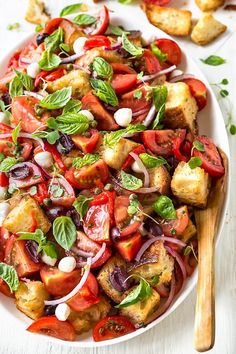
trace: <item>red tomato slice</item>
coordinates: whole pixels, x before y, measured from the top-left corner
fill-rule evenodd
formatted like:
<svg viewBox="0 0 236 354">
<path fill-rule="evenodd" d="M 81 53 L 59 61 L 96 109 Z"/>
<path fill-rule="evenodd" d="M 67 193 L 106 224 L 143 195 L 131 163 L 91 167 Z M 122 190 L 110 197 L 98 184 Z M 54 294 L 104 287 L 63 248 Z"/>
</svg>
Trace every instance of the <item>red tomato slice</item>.
<svg viewBox="0 0 236 354">
<path fill-rule="evenodd" d="M 169 130 L 171 129 L 167 130 L 155 130 L 157 131 L 149 130 L 145 131 L 141 133 L 141 137 L 145 147 L 155 154 L 166 157 L 171 156 L 173 152 L 173 139 L 178 137 L 183 141 L 185 137 L 186 133 L 186 129 Z"/>
<path fill-rule="evenodd" d="M 0 292 L 6 296 L 9 297 L 14 298 L 14 296 L 15 298 L 14 293 L 12 293 L 9 287 L 5 281 L 4 282 L 1 278 L 0 281 Z"/>
<path fill-rule="evenodd" d="M 19 62 L 19 67 L 24 68 L 26 68 L 29 64 L 25 62 L 25 59 L 30 61 L 31 62 L 38 62 L 41 58 L 42 54 L 45 49 L 45 47 L 44 43 L 41 44 L 37 47 L 34 41 L 32 42 L 31 42 L 22 50 L 20 54 L 18 64 Z"/>
<path fill-rule="evenodd" d="M 140 233 L 136 233 L 131 236 L 131 237 L 117 241 L 115 242 L 115 246 L 120 254 L 127 262 L 131 262 L 135 257 L 141 247 L 142 243 L 142 237 Z"/>
<path fill-rule="evenodd" d="M 187 157 L 181 153 L 181 146 L 183 142 L 182 138 L 181 137 L 177 137 L 172 140 L 173 153 L 177 160 L 181 161 L 185 161 L 185 162 L 187 161 Z"/>
<path fill-rule="evenodd" d="M 56 70 L 55 70 L 50 73 L 46 72 L 47 74 L 45 78 L 46 81 L 52 81 L 56 80 L 60 78 L 66 74 L 66 70 L 61 68 Z"/>
<path fill-rule="evenodd" d="M 182 80 L 184 82 L 189 86 L 190 91 L 192 95 L 196 100 L 199 110 L 199 111 L 203 109 L 206 106 L 207 102 L 207 89 L 204 83 L 201 81 L 197 79 L 193 78 L 191 78 Z"/>
<path fill-rule="evenodd" d="M 186 271 L 188 276 L 191 276 L 195 269 L 197 265 L 197 261 L 195 257 L 196 254 L 197 257 L 198 255 L 198 241 L 196 240 L 192 240 L 191 243 L 194 249 L 195 254 L 194 256 L 193 252 L 192 251 L 187 255 L 183 255 L 182 257 L 185 265 Z"/>
<path fill-rule="evenodd" d="M 19 51 L 21 50 L 17 51 L 14 53 L 13 54 L 10 59 L 8 63 L 8 68 L 16 68 L 18 67 L 18 63 L 21 51 Z"/>
<path fill-rule="evenodd" d="M 176 210 L 177 217 L 178 218 L 174 220 L 170 220 L 162 224 L 161 225 L 163 232 L 166 236 L 173 236 L 173 237 L 181 235 L 183 233 L 187 226 L 189 221 L 188 210 L 186 206 L 182 206 L 184 207 L 181 207 Z"/>
<path fill-rule="evenodd" d="M 99 303 L 100 301 L 99 297 L 98 296 L 99 290 L 97 280 L 95 276 L 91 273 L 89 273 L 89 275 L 84 286 L 79 290 L 77 294 L 70 299 L 67 303 L 73 311 L 83 311 L 87 309 L 93 305 Z"/>
<path fill-rule="evenodd" d="M 111 63 L 110 65 L 112 66 L 113 70 L 114 73 L 117 74 L 137 74 L 135 70 L 128 65 L 127 64 L 117 63 Z"/>
<path fill-rule="evenodd" d="M 22 149 L 20 153 L 21 157 L 25 160 L 27 160 L 30 156 L 31 152 L 33 148 L 33 144 L 31 140 L 29 139 L 24 139 L 22 143 L 21 142 Z M 20 140 L 19 138 L 18 140 Z"/>
<path fill-rule="evenodd" d="M 0 172 L 0 186 L 3 187 L 7 187 L 9 184 L 9 179 L 7 175 L 3 172 Z"/>
<path fill-rule="evenodd" d="M 13 128 L 3 123 L 0 123 L 0 133 L 2 134 L 7 133 L 11 133 L 13 129 Z"/>
<path fill-rule="evenodd" d="M 10 80 L 11 82 L 12 80 L 16 75 L 15 72 L 14 72 L 11 70 L 7 72 L 0 78 L 0 90 L 3 92 L 8 92 Z"/>
<path fill-rule="evenodd" d="M 30 162 L 24 162 L 22 163 L 17 164 L 17 167 L 26 166 L 28 167 L 30 171 L 30 175 L 27 177 L 23 179 L 16 179 L 12 177 L 9 178 L 9 184 L 15 183 L 14 184 L 19 188 L 24 188 L 44 182 L 40 168 L 36 165 Z M 40 176 L 37 178 L 35 178 L 35 176 Z"/>
<path fill-rule="evenodd" d="M 12 99 L 12 115 L 14 124 L 17 125 L 20 121 L 22 130 L 28 133 L 32 133 L 36 130 L 43 130 L 45 129 L 45 125 L 41 118 L 37 116 L 37 115 L 34 108 L 39 102 L 39 100 L 35 98 L 31 97 L 23 96 L 19 96 Z"/>
<path fill-rule="evenodd" d="M 89 137 L 79 134 L 72 135 L 71 137 L 75 145 L 85 153 L 91 153 L 95 150 L 101 136 L 98 130 L 94 129 L 90 129 L 89 132 L 90 136 Z"/>
<path fill-rule="evenodd" d="M 108 8 L 104 5 L 102 9 L 100 10 L 99 14 L 96 29 L 90 34 L 93 35 L 101 35 L 105 33 L 109 25 L 109 12 Z"/>
<path fill-rule="evenodd" d="M 110 217 L 108 204 L 102 204 L 104 205 L 92 206 L 89 208 L 84 220 L 84 230 L 87 236 L 91 239 L 99 243 L 101 243 L 105 242 L 109 244 L 110 244 Z"/>
<path fill-rule="evenodd" d="M 53 182 L 49 182 L 49 196 L 51 200 L 54 205 L 60 205 L 66 207 L 71 207 L 74 202 L 76 198 L 75 199 L 75 194 L 74 190 L 65 178 L 55 178 L 54 177 Z M 62 195 L 58 196 L 58 193 Z"/>
<path fill-rule="evenodd" d="M 5 250 L 7 243 L 8 240 L 10 235 L 8 231 L 9 230 L 7 230 L 3 227 L 1 227 L 0 230 L 0 262 L 3 262 L 5 257 Z"/>
<path fill-rule="evenodd" d="M 182 59 L 182 55 L 181 50 L 177 43 L 174 41 L 170 39 L 163 38 L 161 39 L 156 40 L 156 44 L 161 51 L 166 54 L 167 54 L 167 61 L 171 64 L 176 66 L 180 64 Z"/>
<path fill-rule="evenodd" d="M 60 17 L 61 18 L 54 18 L 48 21 L 48 22 L 45 27 L 43 31 L 44 33 L 51 34 L 58 28 L 60 24 L 64 19 Z"/>
<path fill-rule="evenodd" d="M 88 50 L 97 47 L 104 47 L 109 48 L 111 47 L 111 43 L 108 37 L 100 35 L 96 35 L 96 36 L 88 38 L 84 45 L 84 50 Z"/>
<path fill-rule="evenodd" d="M 50 144 L 46 141 L 44 141 L 44 149 L 52 154 L 54 160 L 57 164 L 60 169 L 64 172 L 67 171 L 67 168 L 64 163 L 60 154 L 55 145 L 52 145 Z"/>
<path fill-rule="evenodd" d="M 93 337 L 94 341 L 98 342 L 99 341 L 107 340 L 119 337 L 135 331 L 135 328 L 133 324 L 126 318 L 122 316 L 108 316 L 100 321 L 96 324 L 93 330 Z"/>
<path fill-rule="evenodd" d="M 213 177 L 220 177 L 224 175 L 225 171 L 220 154 L 217 148 L 213 142 L 212 139 L 204 136 L 197 136 L 196 140 L 201 142 L 204 146 L 205 151 L 203 152 L 200 151 L 195 148 L 193 150 L 193 156 L 198 157 L 202 160 L 202 164 L 201 167 Z"/>
<path fill-rule="evenodd" d="M 98 98 L 91 93 L 89 93 L 83 97 L 81 101 L 82 101 L 83 109 L 87 109 L 91 111 L 91 112 L 95 117 L 96 121 L 99 122 L 97 126 L 98 130 L 108 130 L 108 131 L 120 129 L 118 123 L 117 125 L 112 115 L 105 109 L 101 103 Z"/>
<path fill-rule="evenodd" d="M 38 203 L 42 204 L 44 200 L 45 199 L 49 197 L 48 191 L 48 187 L 46 183 L 43 182 L 43 183 L 38 184 L 37 187 L 37 192 L 33 197 Z"/>
<path fill-rule="evenodd" d="M 150 50 L 146 49 L 145 48 L 143 55 L 141 59 L 141 66 L 140 70 L 149 75 L 155 74 L 161 71 L 161 66 L 159 61 L 157 58 Z"/>
<path fill-rule="evenodd" d="M 40 272 L 40 276 L 43 282 L 46 289 L 51 295 L 56 296 L 62 296 L 66 295 L 75 288 L 75 287 L 79 282 L 81 278 L 81 272 L 78 268 L 69 273 L 66 273 L 61 271 L 56 267 L 52 267 L 45 265 L 41 268 Z"/>
<path fill-rule="evenodd" d="M 120 74 L 114 74 L 112 80 L 111 84 L 117 94 L 121 94 L 126 92 L 130 90 L 137 82 L 137 75 L 135 74 L 124 74 L 126 75 Z"/>
<path fill-rule="evenodd" d="M 36 333 L 42 334 L 58 338 L 59 339 L 67 341 L 74 341 L 76 337 L 76 334 L 74 329 L 72 325 L 67 321 L 60 321 L 54 316 L 45 316 L 37 320 L 26 329 L 31 332 Z"/>
</svg>

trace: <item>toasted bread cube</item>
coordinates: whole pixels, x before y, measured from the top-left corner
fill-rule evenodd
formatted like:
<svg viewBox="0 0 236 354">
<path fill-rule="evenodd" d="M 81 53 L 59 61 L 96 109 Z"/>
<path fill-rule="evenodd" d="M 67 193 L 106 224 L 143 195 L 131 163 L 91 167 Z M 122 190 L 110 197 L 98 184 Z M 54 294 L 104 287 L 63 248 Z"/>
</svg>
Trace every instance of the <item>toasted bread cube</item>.
<svg viewBox="0 0 236 354">
<path fill-rule="evenodd" d="M 167 195 L 169 192 L 171 179 L 170 175 L 167 170 L 164 166 L 158 166 L 160 167 L 156 167 L 149 170 L 150 183 L 150 187 L 158 187 L 158 192 L 161 194 Z"/>
<path fill-rule="evenodd" d="M 107 300 L 103 297 L 101 297 L 101 301 L 98 303 L 94 305 L 83 311 L 79 312 L 72 311 L 69 316 L 68 320 L 73 326 L 77 334 L 80 334 L 88 331 L 93 328 L 94 325 L 103 318 L 107 316 L 107 315 L 110 310 L 111 306 Z"/>
<path fill-rule="evenodd" d="M 210 178 L 207 172 L 206 172 L 200 167 L 196 167 L 195 169 L 191 169 L 188 164 L 189 163 L 184 162 L 180 162 L 175 170 L 171 183 L 171 188 L 173 193 L 178 199 L 181 202 L 198 207 L 203 208 L 206 206 L 209 192 L 210 188 Z"/>
<path fill-rule="evenodd" d="M 15 293 L 16 303 L 17 308 L 26 315 L 34 320 L 38 319 L 43 315 L 44 309 L 44 301 L 49 299 L 50 295 L 46 290 L 43 283 L 40 281 L 32 281 L 24 282 L 20 281 L 20 284 L 18 288 Z"/>
<path fill-rule="evenodd" d="M 158 307 L 160 303 L 160 296 L 158 292 L 153 289 L 152 288 L 152 292 L 151 296 L 145 299 L 127 307 L 120 309 L 120 314 L 128 318 L 132 323 L 137 324 L 141 323 L 147 320 L 147 319 Z M 135 288 L 131 288 L 129 292 L 133 290 Z"/>
<path fill-rule="evenodd" d="M 197 5 L 201 10 L 205 12 L 206 11 L 210 11 L 215 10 L 219 7 L 223 5 L 225 1 L 223 0 L 195 0 L 195 1 Z"/>
<path fill-rule="evenodd" d="M 172 257 L 168 255 L 164 245 L 163 241 L 156 241 L 145 251 L 140 261 L 140 265 L 135 265 L 131 270 L 131 274 L 138 274 L 146 279 L 150 280 L 155 276 L 159 276 L 159 283 L 165 283 L 170 282 L 174 266 L 174 261 Z"/>
<path fill-rule="evenodd" d="M 205 45 L 211 42 L 225 32 L 227 28 L 227 26 L 226 26 L 217 20 L 210 14 L 203 14 L 203 15 L 199 20 L 196 25 L 195 25 L 191 34 L 191 38 L 194 43 L 201 45 Z"/>
<path fill-rule="evenodd" d="M 174 129 L 179 128 L 188 128 L 195 133 L 196 127 L 196 117 L 198 109 L 197 105 L 195 100 L 191 94 L 188 85 L 182 82 L 176 83 L 166 83 L 167 88 L 168 90 L 168 94 L 167 98 L 165 116 L 164 123 L 166 127 Z"/>
<path fill-rule="evenodd" d="M 184 242 L 186 243 L 192 238 L 195 236 L 196 236 L 197 231 L 196 227 L 193 223 L 191 219 L 190 218 L 187 226 L 183 233 L 177 238 L 179 238 Z"/>
<path fill-rule="evenodd" d="M 150 22 L 155 26 L 159 28 L 167 33 L 171 35 L 178 36 L 188 36 L 190 32 L 191 26 L 191 20 L 192 14 L 190 11 L 174 8 L 162 7 L 150 3 L 142 5 Z"/>
<path fill-rule="evenodd" d="M 114 169 L 119 170 L 120 170 L 128 155 L 133 149 L 139 145 L 139 144 L 128 139 L 122 138 L 121 137 L 120 141 L 111 148 L 105 145 L 104 144 L 101 148 L 101 152 L 103 160 L 105 161 L 108 166 Z"/>
<path fill-rule="evenodd" d="M 113 51 L 107 51 L 102 48 L 94 48 L 92 49 L 87 51 L 85 55 L 84 55 L 80 58 L 76 60 L 76 64 L 81 66 L 83 67 L 87 67 L 93 62 L 96 57 L 101 57 L 110 63 L 123 63 L 124 61 L 123 59 L 117 52 Z"/>
<path fill-rule="evenodd" d="M 37 221 L 37 228 L 41 229 L 45 234 L 50 230 L 51 224 L 41 208 L 37 202 L 31 197 L 27 195 L 27 197 L 22 198 L 18 205 L 13 208 L 7 216 L 3 223 L 3 227 L 9 231 L 13 233 L 22 232 L 30 232 L 33 224 Z"/>
<path fill-rule="evenodd" d="M 118 303 L 122 301 L 125 296 L 124 293 L 122 293 L 116 290 L 113 286 L 110 281 L 110 275 L 116 267 L 120 267 L 126 269 L 126 264 L 124 260 L 118 255 L 114 255 L 116 256 L 111 257 L 102 268 L 99 273 L 97 278 L 98 282 L 104 291 L 114 302 Z"/>
<path fill-rule="evenodd" d="M 50 18 L 46 12 L 44 2 L 40 0 L 29 0 L 27 10 L 25 16 L 25 20 L 31 23 L 38 25 L 46 23 Z"/>
<path fill-rule="evenodd" d="M 76 98 L 81 98 L 88 93 L 91 89 L 91 87 L 89 81 L 89 74 L 81 70 L 72 70 L 72 71 L 58 79 L 54 81 L 48 81 L 47 84 L 47 89 L 49 93 L 54 92 L 61 89 L 65 87 L 72 87 L 72 95 L 78 97 Z"/>
</svg>

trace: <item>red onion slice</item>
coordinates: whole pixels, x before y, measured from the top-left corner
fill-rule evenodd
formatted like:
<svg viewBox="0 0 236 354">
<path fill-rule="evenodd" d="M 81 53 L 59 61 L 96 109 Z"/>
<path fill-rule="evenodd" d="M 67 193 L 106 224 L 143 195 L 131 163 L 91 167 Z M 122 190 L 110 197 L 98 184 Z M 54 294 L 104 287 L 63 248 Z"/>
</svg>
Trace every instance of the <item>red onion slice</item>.
<svg viewBox="0 0 236 354">
<path fill-rule="evenodd" d="M 147 194 L 151 193 L 158 192 L 159 188 L 160 187 L 154 186 L 152 187 L 148 187 L 146 188 L 144 187 L 134 191 L 136 192 L 134 193 L 141 194 Z"/>
<path fill-rule="evenodd" d="M 93 257 L 93 253 L 84 251 L 80 249 L 79 249 L 76 247 L 72 247 L 71 250 L 73 252 L 77 255 L 85 258 L 92 257 Z"/>
<path fill-rule="evenodd" d="M 186 270 L 185 265 L 180 255 L 170 247 L 166 246 L 165 247 L 168 252 L 169 253 L 175 258 L 181 269 L 183 276 L 183 284 L 187 276 L 187 274 Z"/>
<path fill-rule="evenodd" d="M 156 109 L 154 104 L 149 111 L 145 119 L 145 120 L 141 123 L 147 127 L 151 124 L 155 116 L 156 112 Z"/>
<path fill-rule="evenodd" d="M 143 76 L 141 80 L 140 81 L 144 82 L 149 81 L 156 78 L 156 77 L 164 75 L 169 73 L 176 69 L 176 65 L 172 65 L 172 66 L 166 69 L 162 70 L 157 73 L 151 75 L 147 75 Z"/>
<path fill-rule="evenodd" d="M 83 51 L 79 52 L 81 53 L 77 53 L 71 56 L 64 58 L 61 60 L 61 64 L 65 64 L 70 63 L 83 56 L 86 53 Z"/>
<path fill-rule="evenodd" d="M 138 166 L 144 175 L 144 186 L 146 189 L 149 185 L 150 181 L 149 174 L 146 168 L 141 160 L 138 155 L 133 152 L 130 152 L 129 155 L 135 160 L 138 165 Z"/>
<path fill-rule="evenodd" d="M 172 237 L 164 236 L 155 236 L 149 233 L 148 232 L 148 236 L 152 239 L 155 238 L 157 240 L 161 240 L 175 244 L 176 244 L 182 247 L 186 247 L 187 246 L 186 243 L 178 239 Z"/>
<path fill-rule="evenodd" d="M 29 91 L 24 91 L 24 95 L 26 96 L 33 97 L 39 100 L 41 100 L 45 97 L 37 93 Z"/>
<path fill-rule="evenodd" d="M 144 253 L 154 242 L 158 241 L 159 238 L 158 237 L 154 237 L 148 240 L 142 245 L 135 258 L 135 261 L 139 262 L 141 258 Z"/>
<path fill-rule="evenodd" d="M 106 249 L 106 245 L 107 244 L 103 243 L 100 249 L 97 253 L 92 259 L 91 261 L 91 265 L 92 265 L 100 259 L 104 253 Z M 83 267 L 86 263 L 82 261 L 78 263 L 77 266 L 79 267 Z"/>
<path fill-rule="evenodd" d="M 132 117 L 137 117 L 138 116 L 149 112 L 149 108 L 145 109 L 147 108 L 140 110 L 133 113 L 132 112 Z M 143 121 L 142 124 L 144 124 Z"/>
<path fill-rule="evenodd" d="M 196 76 L 189 74 L 181 74 L 183 75 L 179 75 L 175 76 L 168 81 L 171 83 L 173 83 L 181 81 L 185 79 L 193 78 Z"/>
<path fill-rule="evenodd" d="M 19 133 L 18 137 L 31 139 L 37 141 L 43 149 L 44 151 L 44 144 L 42 139 L 34 137 L 32 137 L 32 135 L 28 133 Z M 11 138 L 12 138 L 12 133 L 3 133 L 5 134 L 0 134 L 0 139 Z"/>
<path fill-rule="evenodd" d="M 25 57 L 21 58 L 20 57 L 20 62 L 22 62 L 24 64 L 31 64 L 32 62 L 33 61 L 29 58 L 23 58 Z"/>
<path fill-rule="evenodd" d="M 91 265 L 91 261 L 92 261 L 91 257 L 89 257 L 85 266 L 85 270 L 83 275 L 80 281 L 72 291 L 68 294 L 61 298 L 54 300 L 49 300 L 44 301 L 45 305 L 50 305 L 54 306 L 67 301 L 77 294 L 79 290 L 83 287 L 86 282 L 90 271 Z"/>
</svg>

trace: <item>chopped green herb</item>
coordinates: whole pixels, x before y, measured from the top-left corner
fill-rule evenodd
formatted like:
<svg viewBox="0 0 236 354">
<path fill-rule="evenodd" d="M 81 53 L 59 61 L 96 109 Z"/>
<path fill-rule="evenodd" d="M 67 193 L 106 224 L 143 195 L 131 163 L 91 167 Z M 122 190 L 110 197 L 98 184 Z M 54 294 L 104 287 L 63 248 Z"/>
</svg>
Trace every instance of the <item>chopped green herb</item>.
<svg viewBox="0 0 236 354">
<path fill-rule="evenodd" d="M 200 167 L 202 165 L 202 161 L 201 158 L 197 157 L 191 157 L 191 158 L 188 162 L 188 164 L 191 169 L 195 169 L 196 167 Z"/>
<path fill-rule="evenodd" d="M 196 139 L 193 143 L 193 147 L 197 149 L 199 151 L 204 152 L 205 150 L 204 144 L 201 142 L 197 140 Z"/>
</svg>

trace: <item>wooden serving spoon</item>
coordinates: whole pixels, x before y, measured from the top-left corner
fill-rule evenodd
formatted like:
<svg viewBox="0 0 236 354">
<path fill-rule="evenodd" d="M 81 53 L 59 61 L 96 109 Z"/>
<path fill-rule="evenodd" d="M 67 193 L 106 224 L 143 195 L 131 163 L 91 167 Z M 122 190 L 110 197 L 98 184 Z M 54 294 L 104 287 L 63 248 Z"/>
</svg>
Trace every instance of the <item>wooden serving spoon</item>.
<svg viewBox="0 0 236 354">
<path fill-rule="evenodd" d="M 212 186 L 208 199 L 207 208 L 202 210 L 197 210 L 194 212 L 198 233 L 198 274 L 197 297 L 195 316 L 195 334 L 194 332 L 195 349 L 200 352 L 208 351 L 214 346 L 215 336 L 215 271 L 214 267 L 215 245 L 215 237 L 217 233 L 220 214 L 227 186 L 228 160 L 224 152 L 220 149 L 220 153 L 225 167 L 225 175 L 216 180 Z"/>
</svg>

